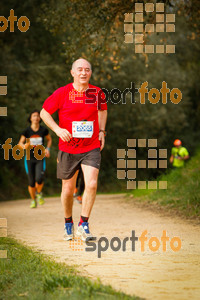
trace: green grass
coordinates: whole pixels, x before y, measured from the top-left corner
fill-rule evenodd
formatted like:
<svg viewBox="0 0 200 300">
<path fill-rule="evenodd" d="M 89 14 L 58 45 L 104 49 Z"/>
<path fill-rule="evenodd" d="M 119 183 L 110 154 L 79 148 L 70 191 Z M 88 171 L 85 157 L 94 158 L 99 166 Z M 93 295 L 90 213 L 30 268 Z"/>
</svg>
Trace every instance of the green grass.
<svg viewBox="0 0 200 300">
<path fill-rule="evenodd" d="M 31 249 L 20 244 L 13 239 L 9 238 L 0 238 L 0 250 L 8 250 L 8 258 L 6 259 L 0 258 L 0 300 L 15 299 L 26 299 L 30 300 L 35 299 L 35 300 L 48 299 L 48 300 L 55 299 L 102 299 L 142 299 L 137 297 L 132 297 L 115 291 L 109 286 L 105 286 L 100 283 L 100 281 L 92 281 L 84 277 L 79 276 L 74 268 L 69 267 L 63 264 L 57 263 L 51 260 L 47 257 L 38 252 L 32 251 Z"/>
<path fill-rule="evenodd" d="M 143 189 L 145 190 L 141 189 L 142 190 L 138 189 L 135 189 L 137 190 L 133 190 L 133 191 L 128 193 L 128 195 L 129 195 L 133 194 L 135 197 L 139 197 L 148 196 L 153 192 L 153 190 L 145 189 L 147 190 Z"/>
<path fill-rule="evenodd" d="M 196 152 L 195 156 L 190 159 L 186 164 L 184 168 L 170 170 L 164 175 L 156 179 L 166 181 L 168 186 L 167 190 L 135 190 L 132 194 L 136 197 L 142 201 L 148 201 L 152 202 L 154 201 L 164 206 L 167 206 L 168 208 L 177 209 L 185 215 L 191 217 L 200 217 L 200 148 Z"/>
</svg>

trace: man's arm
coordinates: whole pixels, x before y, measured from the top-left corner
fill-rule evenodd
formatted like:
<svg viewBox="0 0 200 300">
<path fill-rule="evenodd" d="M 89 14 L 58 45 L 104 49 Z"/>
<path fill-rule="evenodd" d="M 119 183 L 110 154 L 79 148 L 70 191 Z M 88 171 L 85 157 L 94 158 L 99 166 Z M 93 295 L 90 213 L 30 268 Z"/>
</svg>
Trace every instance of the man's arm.
<svg viewBox="0 0 200 300">
<path fill-rule="evenodd" d="M 184 160 L 188 160 L 189 159 L 189 155 L 187 155 L 182 158 Z"/>
<path fill-rule="evenodd" d="M 40 113 L 40 116 L 41 118 L 44 122 L 51 130 L 55 132 L 57 136 L 61 138 L 63 141 L 68 142 L 71 138 L 72 137 L 70 133 L 70 132 L 65 129 L 59 127 L 57 123 L 53 120 L 52 116 L 43 108 Z"/>
<path fill-rule="evenodd" d="M 184 160 L 188 160 L 189 158 L 189 153 L 186 148 L 183 147 L 183 150 L 179 159 Z"/>
<path fill-rule="evenodd" d="M 107 118 L 107 110 L 100 110 L 99 109 L 98 114 L 99 130 L 105 130 Z M 105 140 L 104 132 L 100 131 L 99 134 L 99 138 L 101 145 L 100 151 L 101 150 L 104 148 Z"/>
<path fill-rule="evenodd" d="M 185 147 L 185 151 L 184 155 L 183 160 L 188 160 L 189 158 L 189 153 L 187 149 Z"/>
</svg>

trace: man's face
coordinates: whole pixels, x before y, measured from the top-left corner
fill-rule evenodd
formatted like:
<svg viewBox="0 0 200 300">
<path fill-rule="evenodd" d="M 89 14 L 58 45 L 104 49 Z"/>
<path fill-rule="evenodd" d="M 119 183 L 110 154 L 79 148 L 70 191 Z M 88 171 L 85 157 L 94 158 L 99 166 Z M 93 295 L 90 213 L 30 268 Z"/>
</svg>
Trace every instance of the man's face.
<svg viewBox="0 0 200 300">
<path fill-rule="evenodd" d="M 90 66 L 88 62 L 84 60 L 78 60 L 75 64 L 74 68 L 71 71 L 71 73 L 74 78 L 74 83 L 81 85 L 83 85 L 88 84 L 92 73 Z"/>
</svg>

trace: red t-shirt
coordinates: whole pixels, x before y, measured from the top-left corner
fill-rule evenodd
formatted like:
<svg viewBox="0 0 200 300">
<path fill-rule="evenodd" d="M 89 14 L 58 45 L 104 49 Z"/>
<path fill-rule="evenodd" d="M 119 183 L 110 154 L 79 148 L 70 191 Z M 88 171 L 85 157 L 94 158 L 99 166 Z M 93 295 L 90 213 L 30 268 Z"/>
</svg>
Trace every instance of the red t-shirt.
<svg viewBox="0 0 200 300">
<path fill-rule="evenodd" d="M 93 134 L 91 138 L 71 138 L 70 142 L 65 142 L 59 138 L 59 150 L 69 153 L 75 154 L 87 152 L 96 148 L 100 148 L 99 133 L 98 114 L 98 110 L 107 110 L 107 106 L 104 94 L 101 89 L 93 85 L 89 84 L 89 89 L 95 89 L 88 92 L 79 92 L 75 90 L 72 83 L 58 89 L 49 97 L 44 101 L 43 107 L 48 113 L 52 114 L 58 110 L 59 122 L 60 127 L 68 130 L 72 135 L 72 121 L 93 121 Z"/>
</svg>

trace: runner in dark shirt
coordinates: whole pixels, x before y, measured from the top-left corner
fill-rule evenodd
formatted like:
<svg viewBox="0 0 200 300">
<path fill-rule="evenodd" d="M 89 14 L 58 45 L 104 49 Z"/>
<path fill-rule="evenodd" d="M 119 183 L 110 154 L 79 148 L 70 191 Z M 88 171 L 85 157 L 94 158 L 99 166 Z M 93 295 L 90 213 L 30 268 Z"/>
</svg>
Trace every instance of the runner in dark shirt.
<svg viewBox="0 0 200 300">
<path fill-rule="evenodd" d="M 25 156 L 24 162 L 27 175 L 28 175 L 29 183 L 28 189 L 32 200 L 30 207 L 35 209 L 37 206 L 37 200 L 40 205 L 44 204 L 44 199 L 42 193 L 44 182 L 44 172 L 46 168 L 46 162 L 45 158 L 41 159 L 42 160 L 37 159 L 34 155 L 34 148 L 39 145 L 44 145 L 44 139 L 48 140 L 47 141 L 47 147 L 45 150 L 45 156 L 50 158 L 50 149 L 52 141 L 51 137 L 49 133 L 48 129 L 40 125 L 41 119 L 40 120 L 39 110 L 34 110 L 29 116 L 28 120 L 31 124 L 31 126 L 27 127 L 22 133 L 20 138 L 19 145 L 26 150 L 29 145 L 33 146 L 33 149 L 30 150 L 30 160 Z M 38 155 L 42 155 L 41 150 L 38 150 Z M 29 143 L 27 143 L 26 139 L 29 139 Z"/>
</svg>

